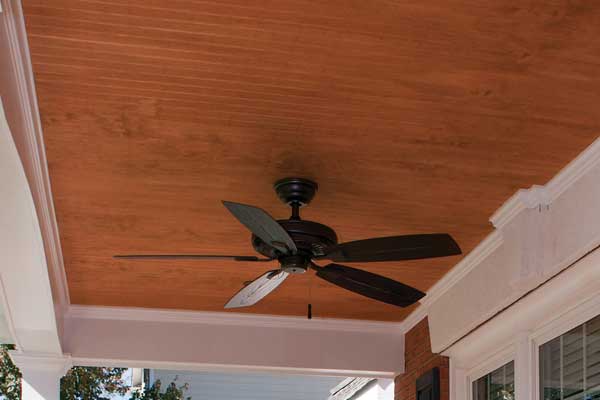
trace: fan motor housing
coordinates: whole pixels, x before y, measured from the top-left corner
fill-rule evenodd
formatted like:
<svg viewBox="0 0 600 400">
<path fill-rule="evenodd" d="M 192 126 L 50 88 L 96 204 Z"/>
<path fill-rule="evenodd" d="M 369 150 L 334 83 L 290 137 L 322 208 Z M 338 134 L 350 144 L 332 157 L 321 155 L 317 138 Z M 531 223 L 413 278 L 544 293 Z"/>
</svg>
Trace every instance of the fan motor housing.
<svg viewBox="0 0 600 400">
<path fill-rule="evenodd" d="M 277 221 L 287 232 L 293 240 L 298 250 L 298 254 L 304 254 L 309 258 L 313 258 L 325 255 L 328 248 L 334 246 L 338 243 L 338 239 L 334 230 L 325 225 L 316 222 L 304 220 L 279 220 Z M 269 258 L 279 259 L 281 255 L 280 251 L 271 245 L 266 243 L 257 236 L 252 235 L 252 245 L 257 252 Z"/>
</svg>

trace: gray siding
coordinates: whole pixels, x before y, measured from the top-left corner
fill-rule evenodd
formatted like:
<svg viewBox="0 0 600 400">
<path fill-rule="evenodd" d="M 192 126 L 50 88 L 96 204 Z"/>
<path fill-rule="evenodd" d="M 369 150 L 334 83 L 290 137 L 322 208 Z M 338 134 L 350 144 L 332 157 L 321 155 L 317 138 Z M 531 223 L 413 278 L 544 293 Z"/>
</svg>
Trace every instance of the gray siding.
<svg viewBox="0 0 600 400">
<path fill-rule="evenodd" d="M 339 377 L 321 377 L 315 376 L 250 374 L 244 373 L 234 374 L 157 370 L 153 370 L 154 379 L 160 379 L 164 385 L 170 382 L 178 375 L 177 382 L 182 384 L 187 382 L 190 386 L 187 396 L 191 396 L 193 400 L 326 400 L 330 394 L 329 391 L 344 379 Z"/>
</svg>

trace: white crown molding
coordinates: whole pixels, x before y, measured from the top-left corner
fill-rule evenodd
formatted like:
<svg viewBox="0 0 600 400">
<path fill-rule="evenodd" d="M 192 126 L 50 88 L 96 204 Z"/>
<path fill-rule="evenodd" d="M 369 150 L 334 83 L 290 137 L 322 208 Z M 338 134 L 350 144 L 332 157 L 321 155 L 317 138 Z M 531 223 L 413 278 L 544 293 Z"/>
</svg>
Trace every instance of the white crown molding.
<svg viewBox="0 0 600 400">
<path fill-rule="evenodd" d="M 552 179 L 545 187 L 548 192 L 549 201 L 553 201 L 566 191 L 573 183 L 577 181 L 591 170 L 600 164 L 600 138 L 598 138 L 577 157 L 573 160 L 556 175 Z"/>
<path fill-rule="evenodd" d="M 55 296 L 55 304 L 58 308 L 59 314 L 63 313 L 69 303 L 69 295 L 52 195 L 44 144 L 42 129 L 26 32 L 21 2 L 17 0 L 8 0 L 4 3 L 5 9 L 0 16 L 4 24 L 10 51 L 10 62 L 15 75 L 14 80 L 24 127 L 23 134 L 25 149 L 20 148 L 20 156 L 27 174 L 39 221 L 46 252 L 46 256 Z"/>
<path fill-rule="evenodd" d="M 546 186 L 534 185 L 528 189 L 520 189 L 512 196 L 490 217 L 490 221 L 496 229 L 501 229 L 505 226 L 524 210 L 527 209 L 550 206 L 551 200 Z"/>
<path fill-rule="evenodd" d="M 584 150 L 578 157 L 573 160 L 566 166 L 545 185 L 535 185 L 528 189 L 523 189 L 519 190 L 510 198 L 490 217 L 490 221 L 496 229 L 501 229 L 510 221 L 523 210 L 528 209 L 542 207 L 547 207 L 577 181 L 589 171 L 600 163 L 600 139 L 596 139 L 593 143 Z"/>
<path fill-rule="evenodd" d="M 192 311 L 123 307 L 85 306 L 71 305 L 64 317 L 70 319 L 120 320 L 127 321 L 139 321 L 163 323 L 177 323 L 196 324 L 267 327 L 292 329 L 334 331 L 391 334 L 403 335 L 403 324 L 399 322 L 384 322 L 342 319 L 316 318 L 309 320 L 305 317 L 285 316 L 223 312 Z"/>
</svg>

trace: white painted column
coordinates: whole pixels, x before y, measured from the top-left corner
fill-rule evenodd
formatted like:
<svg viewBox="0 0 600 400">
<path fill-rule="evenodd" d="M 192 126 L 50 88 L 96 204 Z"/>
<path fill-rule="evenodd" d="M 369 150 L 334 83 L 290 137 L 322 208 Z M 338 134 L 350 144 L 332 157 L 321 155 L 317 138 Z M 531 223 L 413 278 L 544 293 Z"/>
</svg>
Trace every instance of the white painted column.
<svg viewBox="0 0 600 400">
<path fill-rule="evenodd" d="M 21 372 L 23 377 L 22 382 L 22 400 L 59 400 L 60 396 L 60 380 L 65 374 L 71 366 L 71 359 L 67 356 L 41 355 L 32 355 L 13 351 L 10 356 Z"/>
<path fill-rule="evenodd" d="M 534 368 L 534 349 L 529 332 L 523 332 L 518 334 L 516 343 L 515 362 L 515 399 L 518 400 L 535 398 L 534 393 L 535 388 L 533 387 L 535 380 L 533 374 L 536 372 Z"/>
<path fill-rule="evenodd" d="M 468 380 L 466 370 L 457 364 L 453 357 L 450 357 L 449 364 L 449 396 L 450 400 L 470 400 L 470 389 Z"/>
</svg>

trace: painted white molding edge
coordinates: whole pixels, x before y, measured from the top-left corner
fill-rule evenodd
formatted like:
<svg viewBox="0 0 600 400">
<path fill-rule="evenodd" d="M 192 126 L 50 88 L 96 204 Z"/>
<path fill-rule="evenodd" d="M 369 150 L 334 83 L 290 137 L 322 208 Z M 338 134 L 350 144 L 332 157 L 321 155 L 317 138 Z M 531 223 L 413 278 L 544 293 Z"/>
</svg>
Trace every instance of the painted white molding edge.
<svg viewBox="0 0 600 400">
<path fill-rule="evenodd" d="M 566 166 L 545 185 L 535 185 L 528 189 L 520 189 L 497 210 L 490 218 L 490 222 L 498 229 L 502 228 L 524 209 L 542 207 L 547 207 L 569 188 L 575 182 L 600 163 L 600 139 L 597 139 L 589 146 L 577 157 Z"/>
<path fill-rule="evenodd" d="M 0 64 L 10 63 L 15 75 L 14 80 L 17 98 L 10 101 L 18 100 L 22 117 L 23 131 L 13 133 L 21 135 L 20 140 L 14 139 L 22 146 L 18 146 L 20 156 L 24 166 L 34 201 L 45 247 L 46 254 L 58 317 L 60 318 L 69 303 L 69 296 L 67 282 L 52 195 L 43 138 L 42 127 L 37 100 L 29 48 L 21 2 L 17 0 L 5 0 L 5 11 L 0 16 L 4 22 L 10 53 L 8 58 Z"/>
<path fill-rule="evenodd" d="M 60 396 L 60 380 L 72 365 L 69 355 L 58 355 L 50 356 L 45 354 L 31 353 L 20 353 L 15 351 L 10 354 L 14 362 L 19 368 L 22 373 L 21 399 L 26 400 L 59 400 Z"/>
<path fill-rule="evenodd" d="M 146 322 L 200 324 L 235 326 L 264 327 L 311 330 L 389 334 L 400 336 L 404 334 L 402 322 L 382 322 L 344 319 L 316 318 L 309 320 L 305 317 L 263 315 L 265 314 L 249 314 L 229 312 L 214 312 L 140 308 L 130 307 L 115 307 L 71 305 L 65 315 L 66 319 L 79 319 L 77 318 L 101 320 L 138 321 Z"/>
<path fill-rule="evenodd" d="M 0 318 L 4 319 L 5 326 L 1 329 L 2 331 L 0 337 L 1 343 L 10 344 L 14 344 L 18 348 L 21 346 L 16 333 L 14 322 L 9 304 L 8 299 L 4 285 L 4 283 L 0 278 L 0 305 L 2 310 Z M 1 99 L 0 97 L 0 109 L 1 107 Z"/>
<path fill-rule="evenodd" d="M 14 363 L 25 373 L 30 369 L 55 372 L 61 377 L 66 374 L 66 373 L 73 365 L 70 355 L 66 354 L 59 356 L 51 354 L 35 353 L 27 353 L 16 350 L 9 351 L 10 356 Z"/>
</svg>

